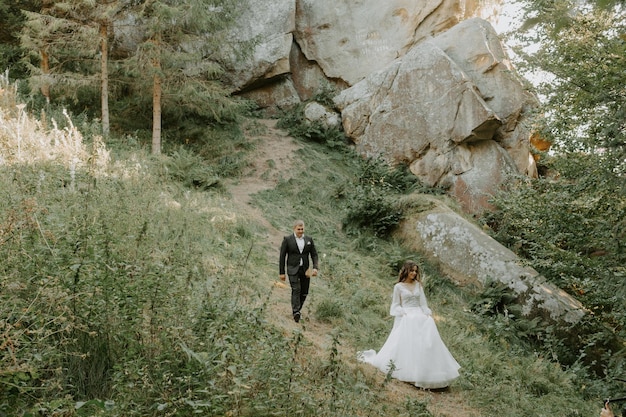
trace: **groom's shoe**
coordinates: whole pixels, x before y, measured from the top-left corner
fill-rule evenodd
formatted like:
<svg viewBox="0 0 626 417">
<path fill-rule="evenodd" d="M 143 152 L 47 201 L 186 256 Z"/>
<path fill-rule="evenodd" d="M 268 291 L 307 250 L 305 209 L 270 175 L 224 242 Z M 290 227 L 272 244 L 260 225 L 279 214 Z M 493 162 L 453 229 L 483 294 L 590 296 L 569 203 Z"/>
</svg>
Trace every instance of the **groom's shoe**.
<svg viewBox="0 0 626 417">
<path fill-rule="evenodd" d="M 294 320 L 297 324 L 299 322 L 301 317 L 301 313 L 299 312 L 295 312 L 293 315 Z"/>
</svg>

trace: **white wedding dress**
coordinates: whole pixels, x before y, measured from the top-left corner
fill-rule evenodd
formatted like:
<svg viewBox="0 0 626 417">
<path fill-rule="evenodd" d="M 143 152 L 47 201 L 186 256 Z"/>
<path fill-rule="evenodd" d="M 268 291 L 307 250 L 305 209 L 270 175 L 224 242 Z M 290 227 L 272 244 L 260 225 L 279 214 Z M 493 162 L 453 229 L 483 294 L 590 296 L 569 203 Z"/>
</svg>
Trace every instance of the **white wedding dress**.
<svg viewBox="0 0 626 417">
<path fill-rule="evenodd" d="M 441 339 L 427 303 L 423 288 L 418 282 L 412 291 L 406 284 L 398 282 L 394 287 L 390 314 L 395 317 L 393 328 L 386 341 L 378 353 L 374 350 L 358 352 L 358 359 L 363 362 L 371 364 L 387 374 L 392 363 L 394 368 L 391 376 L 399 380 L 411 383 L 421 388 L 430 389 L 445 388 L 459 376 L 458 370 L 460 366 L 451 354 Z"/>
</svg>

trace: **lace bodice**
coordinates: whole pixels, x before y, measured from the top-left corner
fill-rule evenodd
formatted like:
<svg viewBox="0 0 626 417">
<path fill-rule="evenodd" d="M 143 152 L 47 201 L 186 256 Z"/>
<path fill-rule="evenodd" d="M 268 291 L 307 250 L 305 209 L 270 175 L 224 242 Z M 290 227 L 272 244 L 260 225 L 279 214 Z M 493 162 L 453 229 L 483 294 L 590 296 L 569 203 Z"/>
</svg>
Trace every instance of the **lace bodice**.
<svg viewBox="0 0 626 417">
<path fill-rule="evenodd" d="M 405 308 L 417 307 L 421 307 L 425 314 L 432 314 L 428 307 L 427 302 L 422 285 L 417 283 L 412 291 L 405 283 L 397 282 L 394 287 L 391 307 L 389 312 L 393 316 L 403 316 L 405 313 Z"/>
</svg>

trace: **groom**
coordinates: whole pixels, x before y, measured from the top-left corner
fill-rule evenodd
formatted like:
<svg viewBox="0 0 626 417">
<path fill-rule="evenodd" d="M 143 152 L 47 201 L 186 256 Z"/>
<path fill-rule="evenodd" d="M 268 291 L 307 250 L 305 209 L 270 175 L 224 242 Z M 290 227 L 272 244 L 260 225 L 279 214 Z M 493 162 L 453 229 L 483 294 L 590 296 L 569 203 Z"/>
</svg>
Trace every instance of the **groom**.
<svg viewBox="0 0 626 417">
<path fill-rule="evenodd" d="M 280 248 L 279 267 L 279 278 L 284 282 L 286 278 L 285 271 L 286 269 L 292 291 L 291 296 L 291 302 L 293 317 L 295 322 L 299 322 L 301 317 L 301 309 L 308 294 L 310 283 L 310 277 L 307 273 L 309 266 L 309 256 L 313 264 L 311 276 L 316 276 L 318 273 L 318 256 L 312 237 L 304 235 L 304 222 L 298 219 L 293 226 L 293 234 L 284 237 Z"/>
</svg>

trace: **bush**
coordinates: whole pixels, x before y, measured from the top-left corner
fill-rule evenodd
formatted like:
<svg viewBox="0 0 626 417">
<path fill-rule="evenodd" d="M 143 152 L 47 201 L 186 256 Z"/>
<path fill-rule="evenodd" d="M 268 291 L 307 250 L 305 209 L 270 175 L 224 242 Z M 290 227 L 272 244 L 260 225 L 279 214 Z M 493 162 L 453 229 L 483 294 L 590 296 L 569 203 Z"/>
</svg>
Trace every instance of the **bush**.
<svg viewBox="0 0 626 417">
<path fill-rule="evenodd" d="M 292 136 L 299 139 L 326 145 L 329 148 L 338 150 L 345 149 L 348 142 L 347 137 L 340 126 L 330 126 L 318 121 L 313 122 L 306 119 L 304 115 L 304 109 L 307 103 L 301 103 L 291 108 L 282 112 L 277 123 L 277 127 L 284 129 Z M 327 103 L 328 99 L 325 93 L 320 93 L 319 98 L 322 104 Z"/>
<path fill-rule="evenodd" d="M 521 182 L 507 192 L 498 195 L 493 201 L 498 210 L 484 215 L 482 222 L 490 227 L 492 236 L 525 259 L 547 279 L 582 302 L 594 315 L 577 331 L 578 339 L 561 347 L 559 357 L 563 364 L 571 365 L 579 361 L 592 367 L 602 375 L 605 371 L 604 366 L 611 366 L 624 355 L 616 351 L 626 336 L 626 307 L 622 301 L 626 294 L 623 282 L 626 271 L 623 266 L 626 261 L 624 238 L 626 234 L 626 179 L 613 172 L 600 155 L 569 154 L 545 160 L 551 176 L 528 182 Z"/>
<path fill-rule="evenodd" d="M 360 160 L 359 167 L 354 183 L 346 186 L 345 193 L 342 193 L 346 200 L 346 214 L 343 221 L 344 231 L 357 236 L 360 231 L 365 231 L 377 237 L 384 238 L 390 236 L 399 224 L 403 217 L 402 211 L 397 203 L 398 196 L 412 190 L 419 181 L 404 167 L 394 168 L 380 160 L 369 159 L 371 160 Z"/>
<path fill-rule="evenodd" d="M 332 323 L 333 319 L 342 318 L 344 315 L 343 306 L 336 301 L 332 300 L 324 300 L 316 306 L 315 316 L 317 320 L 327 323 Z"/>
<path fill-rule="evenodd" d="M 190 188 L 196 188 L 204 190 L 214 187 L 220 187 L 220 178 L 214 171 L 211 165 L 198 155 L 181 146 L 177 151 L 173 152 L 170 156 L 164 159 L 164 165 L 169 179 L 175 182 L 179 182 Z"/>
</svg>

